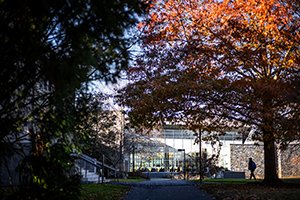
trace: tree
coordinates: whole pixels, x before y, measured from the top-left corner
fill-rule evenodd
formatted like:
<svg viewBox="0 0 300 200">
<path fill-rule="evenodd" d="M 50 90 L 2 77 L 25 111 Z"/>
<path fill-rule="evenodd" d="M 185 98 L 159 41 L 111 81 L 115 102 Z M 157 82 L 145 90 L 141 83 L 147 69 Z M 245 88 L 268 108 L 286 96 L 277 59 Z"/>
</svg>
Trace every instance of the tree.
<svg viewBox="0 0 300 200">
<path fill-rule="evenodd" d="M 13 1 L 1 0 L 0 5 L 0 50 L 1 56 L 0 61 L 1 65 L 0 82 L 1 91 L 0 98 L 0 141 L 1 145 L 0 156 L 2 166 L 5 159 L 15 153 L 20 153 L 23 161 L 17 170 L 28 177 L 29 194 L 19 198 L 55 198 L 51 195 L 61 195 L 65 198 L 75 198 L 79 196 L 67 189 L 68 185 L 72 190 L 73 184 L 69 182 L 68 171 L 72 167 L 69 155 L 75 145 L 70 142 L 71 135 L 75 133 L 76 112 L 75 105 L 76 92 L 84 87 L 84 83 L 92 80 L 116 81 L 120 71 L 126 68 L 129 60 L 128 49 L 130 42 L 125 33 L 126 29 L 137 22 L 137 16 L 143 12 L 145 5 L 142 1 L 135 0 L 115 1 L 99 1 L 91 0 L 67 1 L 51 0 Z M 23 140 L 29 140 L 30 149 L 24 147 Z M 38 194 L 30 193 L 35 187 Z"/>
<path fill-rule="evenodd" d="M 133 121 L 138 124 L 151 125 L 163 120 L 174 121 L 184 121 L 188 124 L 210 124 L 214 127 L 252 127 L 255 131 L 255 139 L 264 142 L 265 176 L 263 181 L 267 184 L 279 182 L 276 170 L 276 143 L 283 147 L 292 141 L 299 140 L 300 133 L 299 120 L 299 90 L 300 60 L 299 4 L 295 1 L 282 1 L 278 0 L 262 1 L 247 0 L 223 1 L 206 0 L 200 1 L 179 1 L 175 0 L 163 1 L 157 0 L 150 6 L 149 17 L 139 24 L 143 31 L 141 47 L 144 51 L 137 59 L 135 65 L 130 68 L 128 73 L 132 81 L 123 91 L 124 103 L 130 108 L 129 113 Z"/>
<path fill-rule="evenodd" d="M 112 110 L 105 102 L 109 98 L 101 93 L 97 94 L 93 94 L 82 92 L 78 95 L 76 103 L 76 123 L 75 129 L 76 133 L 73 139 L 75 144 L 78 144 L 78 147 L 82 152 L 95 158 L 98 160 L 102 160 L 102 156 L 105 155 L 105 158 L 110 160 L 110 165 L 115 166 L 120 163 L 120 155 L 119 151 L 120 147 L 120 141 L 122 138 L 122 130 L 119 123 L 117 123 L 121 121 L 121 112 L 117 110 Z"/>
</svg>

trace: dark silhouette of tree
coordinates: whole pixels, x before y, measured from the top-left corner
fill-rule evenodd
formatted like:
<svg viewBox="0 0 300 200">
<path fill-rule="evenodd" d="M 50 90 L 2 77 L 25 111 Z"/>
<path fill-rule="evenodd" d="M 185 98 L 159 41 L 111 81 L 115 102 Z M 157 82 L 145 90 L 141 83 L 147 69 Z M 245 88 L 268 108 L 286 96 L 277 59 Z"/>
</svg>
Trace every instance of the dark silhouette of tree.
<svg viewBox="0 0 300 200">
<path fill-rule="evenodd" d="M 110 163 L 106 163 L 115 167 L 119 164 L 120 160 L 120 141 L 122 138 L 122 128 L 120 123 L 122 120 L 122 113 L 117 110 L 112 110 L 105 102 L 108 97 L 102 94 L 93 94 L 81 92 L 76 103 L 76 120 L 75 133 L 73 139 L 75 144 L 78 144 L 78 148 L 84 153 L 95 158 L 100 161 L 102 160 L 102 155 L 105 155 L 106 159 L 110 160 Z"/>
<path fill-rule="evenodd" d="M 77 92 L 85 88 L 87 82 L 93 80 L 100 80 L 108 82 L 115 82 L 121 70 L 127 67 L 129 57 L 128 48 L 130 42 L 125 33 L 128 28 L 137 22 L 137 16 L 143 12 L 145 5 L 142 1 L 135 0 L 115 1 L 77 0 L 38 0 L 27 1 L 13 0 L 2 0 L 0 4 L 0 64 L 1 68 L 0 79 L 1 92 L 0 97 L 0 142 L 1 148 L 0 153 L 1 165 L 5 164 L 8 157 L 14 154 L 20 154 L 21 158 L 20 164 L 17 169 L 22 177 L 27 190 L 19 197 L 16 192 L 15 198 L 28 199 L 77 199 L 78 185 L 69 173 L 73 165 L 69 153 L 73 150 L 72 136 L 75 132 L 77 111 L 75 108 Z"/>
</svg>

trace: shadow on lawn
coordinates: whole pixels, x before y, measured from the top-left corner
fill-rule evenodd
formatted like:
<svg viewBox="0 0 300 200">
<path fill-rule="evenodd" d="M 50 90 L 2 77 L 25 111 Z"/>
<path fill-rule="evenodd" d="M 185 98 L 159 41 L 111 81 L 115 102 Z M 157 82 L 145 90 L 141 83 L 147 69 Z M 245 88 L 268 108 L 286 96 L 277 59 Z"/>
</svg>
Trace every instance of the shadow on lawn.
<svg viewBox="0 0 300 200">
<path fill-rule="evenodd" d="M 289 200 L 295 200 L 299 199 L 300 195 L 300 179 L 295 180 L 283 180 L 283 184 L 276 185 L 272 186 L 267 186 L 262 183 L 262 181 L 250 181 L 246 180 L 242 181 L 238 179 L 236 184 L 233 179 L 230 182 L 226 181 L 222 182 L 221 180 L 217 182 L 210 182 L 202 184 L 199 187 L 203 189 L 213 196 L 213 199 L 219 200 L 223 199 L 228 200 L 233 200 L 248 199 L 254 200 L 259 199 L 263 200 L 267 199 L 272 200 L 282 200 L 280 199 Z"/>
</svg>

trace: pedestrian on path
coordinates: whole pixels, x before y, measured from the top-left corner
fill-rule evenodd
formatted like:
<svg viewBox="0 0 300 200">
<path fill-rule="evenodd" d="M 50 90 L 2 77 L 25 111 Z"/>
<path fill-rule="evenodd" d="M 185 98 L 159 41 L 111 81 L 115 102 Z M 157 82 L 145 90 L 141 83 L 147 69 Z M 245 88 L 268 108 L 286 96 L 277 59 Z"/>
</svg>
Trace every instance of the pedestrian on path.
<svg viewBox="0 0 300 200">
<path fill-rule="evenodd" d="M 248 170 L 249 169 L 251 173 L 250 176 L 250 181 L 252 178 L 253 177 L 255 181 L 256 179 L 254 172 L 256 168 L 256 164 L 255 163 L 252 159 L 253 158 L 249 158 L 248 166 Z"/>
</svg>

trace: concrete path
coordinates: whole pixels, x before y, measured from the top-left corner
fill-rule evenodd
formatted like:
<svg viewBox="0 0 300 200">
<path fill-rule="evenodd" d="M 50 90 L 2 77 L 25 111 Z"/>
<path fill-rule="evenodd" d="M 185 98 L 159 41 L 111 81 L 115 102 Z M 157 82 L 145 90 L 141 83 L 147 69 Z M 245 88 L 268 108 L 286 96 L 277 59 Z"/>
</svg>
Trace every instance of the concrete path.
<svg viewBox="0 0 300 200">
<path fill-rule="evenodd" d="M 191 182 L 180 180 L 158 179 L 151 179 L 151 180 L 138 183 L 130 184 L 132 185 L 132 189 L 127 195 L 124 200 L 188 200 L 211 200 L 211 197 L 205 192 L 196 188 Z"/>
</svg>

